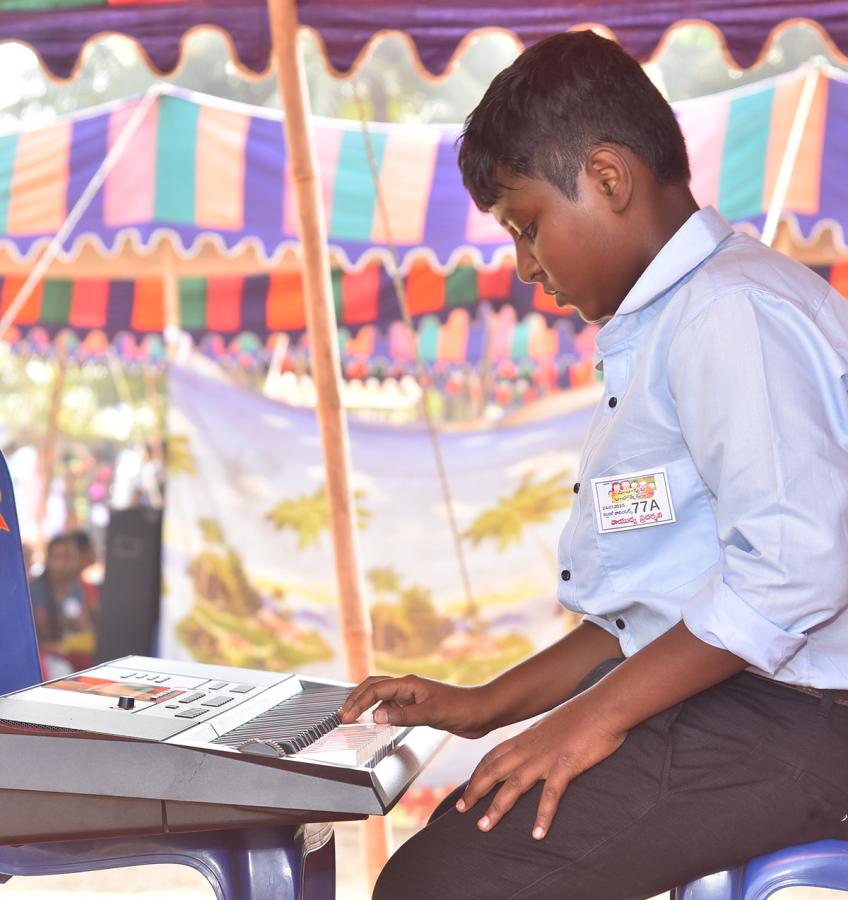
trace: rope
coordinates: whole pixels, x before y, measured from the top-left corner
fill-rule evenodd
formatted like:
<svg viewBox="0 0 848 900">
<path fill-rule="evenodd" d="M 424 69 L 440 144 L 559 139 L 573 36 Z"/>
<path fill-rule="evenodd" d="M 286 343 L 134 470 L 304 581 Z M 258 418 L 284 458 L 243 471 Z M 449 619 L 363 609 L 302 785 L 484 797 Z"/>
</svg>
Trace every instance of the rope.
<svg viewBox="0 0 848 900">
<path fill-rule="evenodd" d="M 413 337 L 416 379 L 421 387 L 420 406 L 432 447 L 440 487 L 448 518 L 467 605 L 472 610 L 475 605 L 461 533 L 457 524 L 452 496 L 439 440 L 439 433 L 426 400 L 426 394 L 421 383 L 424 372 L 417 339 L 407 302 L 405 286 L 401 275 L 398 249 L 394 240 L 379 180 L 379 174 L 359 82 L 354 81 L 353 86 L 369 167 L 375 190 L 377 211 L 383 227 L 389 252 L 390 274 L 404 323 Z"/>
</svg>

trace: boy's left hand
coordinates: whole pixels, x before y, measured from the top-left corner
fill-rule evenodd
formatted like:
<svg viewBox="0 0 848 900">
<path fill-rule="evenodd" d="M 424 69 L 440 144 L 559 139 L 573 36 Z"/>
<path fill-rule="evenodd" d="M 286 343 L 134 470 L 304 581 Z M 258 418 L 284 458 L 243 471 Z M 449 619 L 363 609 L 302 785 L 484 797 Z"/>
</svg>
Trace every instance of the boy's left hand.
<svg viewBox="0 0 848 900">
<path fill-rule="evenodd" d="M 479 761 L 456 808 L 460 813 L 470 809 L 498 783 L 503 782 L 477 826 L 484 831 L 493 829 L 521 796 L 541 780 L 545 782 L 532 832 L 533 839 L 542 839 L 547 834 L 562 797 L 571 780 L 615 752 L 625 739 L 627 731 L 617 732 L 609 728 L 600 717 L 576 699 L 550 713 L 519 735 L 495 747 Z"/>
</svg>

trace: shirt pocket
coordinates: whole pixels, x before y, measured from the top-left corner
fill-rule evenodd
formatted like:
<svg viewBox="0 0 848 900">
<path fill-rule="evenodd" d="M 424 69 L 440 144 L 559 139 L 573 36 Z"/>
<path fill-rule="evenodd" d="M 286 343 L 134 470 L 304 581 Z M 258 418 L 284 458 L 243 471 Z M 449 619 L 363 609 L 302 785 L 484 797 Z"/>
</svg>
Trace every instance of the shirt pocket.
<svg viewBox="0 0 848 900">
<path fill-rule="evenodd" d="M 690 457 L 686 457 L 656 465 L 666 469 L 668 487 L 675 514 L 675 522 L 614 532 L 599 533 L 596 514 L 593 510 L 594 531 L 601 565 L 617 592 L 627 592 L 640 590 L 667 593 L 701 576 L 720 560 L 720 547 L 716 531 L 714 510 L 707 490 Z M 600 474 L 606 478 L 651 469 L 651 462 L 627 460 Z"/>
</svg>

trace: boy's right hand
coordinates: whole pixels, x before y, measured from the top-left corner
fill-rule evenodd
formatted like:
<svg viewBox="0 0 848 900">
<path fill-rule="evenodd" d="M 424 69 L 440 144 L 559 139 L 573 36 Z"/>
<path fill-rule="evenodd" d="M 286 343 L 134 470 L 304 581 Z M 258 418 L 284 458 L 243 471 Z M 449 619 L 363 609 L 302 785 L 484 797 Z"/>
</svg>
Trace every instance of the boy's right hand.
<svg viewBox="0 0 848 900">
<path fill-rule="evenodd" d="M 366 679 L 351 692 L 340 713 L 341 724 L 352 723 L 366 710 L 376 703 L 380 704 L 373 713 L 375 722 L 402 726 L 427 725 L 467 738 L 478 738 L 489 732 L 493 717 L 485 686 L 473 687 L 459 687 L 412 675 L 401 677 L 372 676 Z"/>
</svg>

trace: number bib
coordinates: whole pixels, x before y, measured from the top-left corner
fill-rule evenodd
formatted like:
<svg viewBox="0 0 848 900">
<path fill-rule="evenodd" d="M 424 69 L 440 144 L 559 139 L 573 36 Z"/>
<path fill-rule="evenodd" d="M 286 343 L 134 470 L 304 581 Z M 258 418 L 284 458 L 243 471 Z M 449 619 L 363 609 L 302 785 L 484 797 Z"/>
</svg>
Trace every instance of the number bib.
<svg viewBox="0 0 848 900">
<path fill-rule="evenodd" d="M 674 522 L 675 515 L 665 467 L 622 475 L 590 479 L 598 531 L 602 533 L 647 527 Z"/>
</svg>

